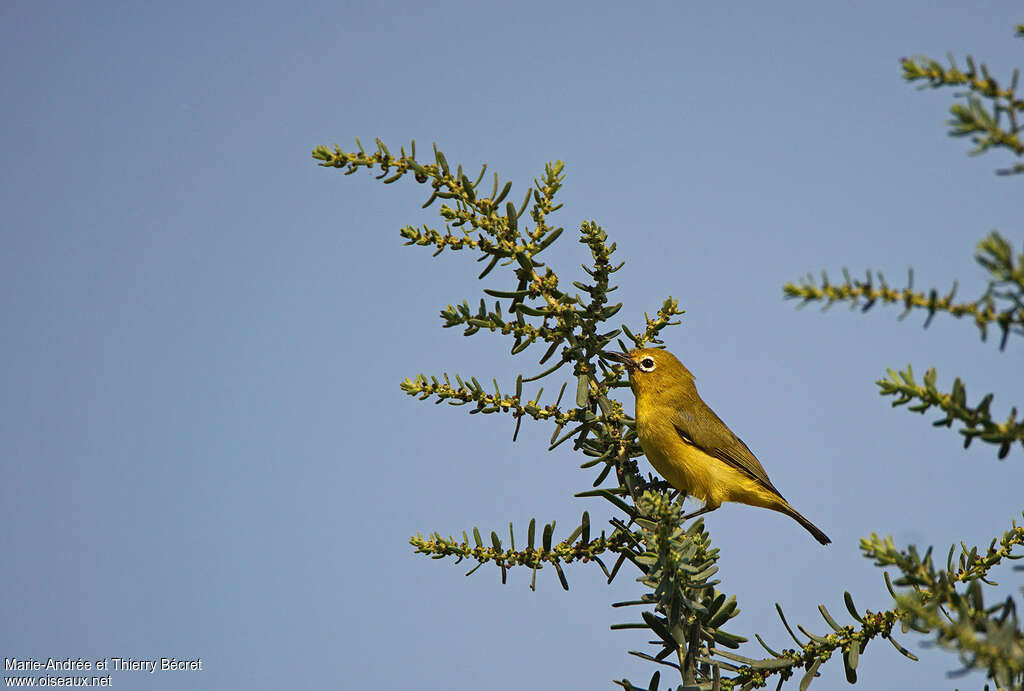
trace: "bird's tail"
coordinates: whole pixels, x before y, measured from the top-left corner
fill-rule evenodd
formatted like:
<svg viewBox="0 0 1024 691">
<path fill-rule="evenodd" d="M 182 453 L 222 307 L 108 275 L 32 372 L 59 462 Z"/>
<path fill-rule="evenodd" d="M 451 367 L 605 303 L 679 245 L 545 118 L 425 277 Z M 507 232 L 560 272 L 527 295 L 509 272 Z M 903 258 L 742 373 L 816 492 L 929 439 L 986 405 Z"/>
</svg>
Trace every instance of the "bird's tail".
<svg viewBox="0 0 1024 691">
<path fill-rule="evenodd" d="M 825 545 L 830 544 L 831 540 L 825 533 L 787 503 L 777 510 L 793 518 L 811 534 L 820 544 Z"/>
</svg>

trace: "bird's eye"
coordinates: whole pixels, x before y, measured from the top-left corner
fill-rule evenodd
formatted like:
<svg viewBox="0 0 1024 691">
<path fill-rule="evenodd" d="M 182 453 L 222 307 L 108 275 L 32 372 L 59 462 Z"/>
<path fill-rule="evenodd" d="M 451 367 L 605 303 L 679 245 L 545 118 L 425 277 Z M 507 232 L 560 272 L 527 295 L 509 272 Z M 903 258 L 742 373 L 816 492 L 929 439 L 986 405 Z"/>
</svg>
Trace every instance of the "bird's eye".
<svg viewBox="0 0 1024 691">
<path fill-rule="evenodd" d="M 650 372 L 654 370 L 656 365 L 655 360 L 651 357 L 646 357 L 640 361 L 639 366 L 640 369 L 645 372 Z"/>
</svg>

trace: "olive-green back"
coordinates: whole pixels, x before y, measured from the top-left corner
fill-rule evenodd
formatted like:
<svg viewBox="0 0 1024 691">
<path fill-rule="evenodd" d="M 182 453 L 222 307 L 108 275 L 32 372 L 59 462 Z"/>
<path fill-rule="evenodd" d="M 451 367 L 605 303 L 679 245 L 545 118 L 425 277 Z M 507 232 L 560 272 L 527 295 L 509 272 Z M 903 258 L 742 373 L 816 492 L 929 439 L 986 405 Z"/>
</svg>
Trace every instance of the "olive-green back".
<svg viewBox="0 0 1024 691">
<path fill-rule="evenodd" d="M 689 386 L 679 387 L 675 393 L 672 420 L 673 426 L 686 443 L 690 444 L 734 467 L 758 482 L 781 498 L 781 494 L 772 484 L 766 472 L 757 459 L 741 439 L 732 432 L 728 427 L 698 395 L 694 384 L 690 381 Z"/>
</svg>

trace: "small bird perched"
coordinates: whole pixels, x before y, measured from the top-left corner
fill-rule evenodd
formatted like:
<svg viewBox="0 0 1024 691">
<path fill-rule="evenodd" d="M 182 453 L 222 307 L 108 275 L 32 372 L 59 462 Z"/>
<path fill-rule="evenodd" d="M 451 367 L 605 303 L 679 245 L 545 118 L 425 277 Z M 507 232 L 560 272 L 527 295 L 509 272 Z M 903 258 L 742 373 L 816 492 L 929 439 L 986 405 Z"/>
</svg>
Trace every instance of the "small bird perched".
<svg viewBox="0 0 1024 691">
<path fill-rule="evenodd" d="M 683 517 L 687 519 L 715 510 L 724 502 L 736 502 L 777 511 L 795 519 L 823 545 L 831 543 L 827 535 L 792 507 L 772 484 L 757 458 L 699 396 L 691 373 L 672 353 L 659 349 L 636 349 L 627 353 L 606 352 L 606 358 L 625 364 L 636 401 L 636 431 L 645 455 L 657 471 L 674 487 L 705 502 L 704 508 Z"/>
</svg>

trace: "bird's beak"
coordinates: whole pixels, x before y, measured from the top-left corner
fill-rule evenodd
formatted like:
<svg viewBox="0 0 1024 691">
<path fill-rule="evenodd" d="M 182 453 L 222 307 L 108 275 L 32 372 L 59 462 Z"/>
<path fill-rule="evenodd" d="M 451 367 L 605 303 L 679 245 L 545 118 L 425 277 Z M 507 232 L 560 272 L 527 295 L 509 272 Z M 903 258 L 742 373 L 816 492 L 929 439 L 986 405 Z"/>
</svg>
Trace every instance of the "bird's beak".
<svg viewBox="0 0 1024 691">
<path fill-rule="evenodd" d="M 627 370 L 631 372 L 635 369 L 636 365 L 632 359 L 626 353 L 609 351 L 603 354 L 606 359 L 612 360 L 620 363 L 626 366 Z"/>
</svg>

